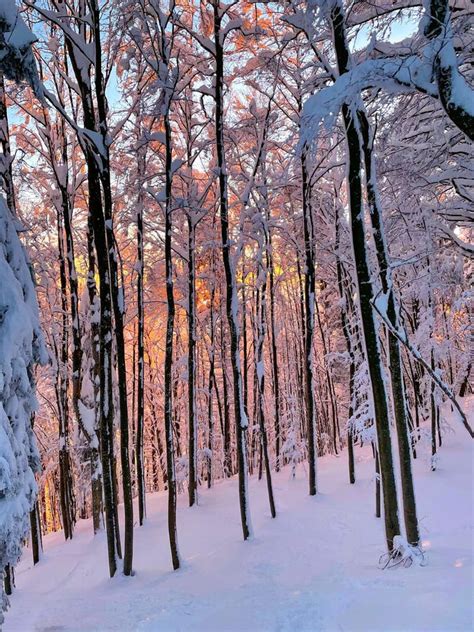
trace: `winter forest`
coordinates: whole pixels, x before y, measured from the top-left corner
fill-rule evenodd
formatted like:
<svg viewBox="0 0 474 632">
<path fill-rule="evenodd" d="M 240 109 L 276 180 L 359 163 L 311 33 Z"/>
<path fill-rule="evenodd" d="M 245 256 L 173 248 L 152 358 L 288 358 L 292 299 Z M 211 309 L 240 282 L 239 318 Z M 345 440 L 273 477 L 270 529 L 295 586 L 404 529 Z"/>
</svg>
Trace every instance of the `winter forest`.
<svg viewBox="0 0 474 632">
<path fill-rule="evenodd" d="M 474 399 L 474 9 L 470 0 L 0 0 L 0 625 L 6 632 L 134 630 L 161 631 L 467 631 L 473 629 L 473 564 L 472 555 Z"/>
</svg>

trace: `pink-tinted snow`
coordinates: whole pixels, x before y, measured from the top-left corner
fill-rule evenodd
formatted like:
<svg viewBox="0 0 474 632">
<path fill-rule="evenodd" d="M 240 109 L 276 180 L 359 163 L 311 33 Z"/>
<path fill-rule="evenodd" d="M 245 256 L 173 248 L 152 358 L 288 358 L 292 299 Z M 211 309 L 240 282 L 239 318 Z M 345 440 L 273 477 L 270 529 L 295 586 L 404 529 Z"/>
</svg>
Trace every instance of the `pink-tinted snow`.
<svg viewBox="0 0 474 632">
<path fill-rule="evenodd" d="M 305 470 L 300 466 L 293 481 L 288 468 L 274 476 L 279 513 L 275 521 L 270 518 L 264 480 L 250 479 L 251 506 L 255 535 L 251 541 L 242 542 L 236 479 L 219 483 L 211 491 L 199 490 L 199 507 L 186 508 L 186 494 L 181 494 L 178 518 L 180 549 L 186 565 L 175 573 L 171 569 L 166 527 L 166 497 L 160 493 L 147 497 L 148 515 L 146 525 L 135 530 L 135 577 L 108 579 L 105 538 L 92 536 L 90 521 L 80 521 L 74 539 L 65 544 L 61 533 L 45 537 L 45 554 L 40 564 L 33 568 L 28 549 L 16 572 L 17 586 L 3 632 L 120 631 L 290 632 L 297 631 L 467 631 L 473 629 L 473 561 L 472 557 L 473 487 L 473 443 L 462 427 L 455 426 L 456 432 L 446 433 L 436 472 L 430 472 L 428 443 L 415 463 L 417 501 L 428 566 L 379 570 L 377 563 L 384 546 L 383 523 L 374 517 L 373 461 L 370 448 L 356 449 L 357 483 L 352 487 L 347 480 L 347 455 L 319 458 L 319 495 L 309 498 Z"/>
</svg>

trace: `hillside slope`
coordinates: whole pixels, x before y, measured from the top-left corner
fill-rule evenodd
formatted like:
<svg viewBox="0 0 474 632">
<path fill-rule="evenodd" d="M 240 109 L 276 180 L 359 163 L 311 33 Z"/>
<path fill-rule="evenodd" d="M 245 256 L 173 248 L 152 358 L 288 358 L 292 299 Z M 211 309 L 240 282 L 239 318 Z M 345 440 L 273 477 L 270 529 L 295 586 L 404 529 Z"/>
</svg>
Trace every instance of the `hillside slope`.
<svg viewBox="0 0 474 632">
<path fill-rule="evenodd" d="M 428 566 L 380 570 L 377 565 L 384 542 L 382 521 L 374 517 L 373 461 L 370 449 L 357 450 L 357 483 L 353 486 L 348 485 L 346 455 L 319 459 L 320 494 L 310 499 L 303 467 L 293 481 L 288 468 L 275 476 L 275 490 L 279 511 L 276 521 L 270 518 L 264 481 L 252 479 L 250 486 L 254 539 L 244 543 L 241 537 L 236 479 L 219 483 L 210 491 L 200 491 L 199 506 L 191 509 L 185 507 L 186 495 L 181 496 L 178 519 L 180 550 L 186 565 L 177 572 L 172 572 L 166 530 L 166 498 L 162 493 L 148 497 L 148 518 L 144 526 L 135 530 L 135 577 L 108 579 L 105 539 L 92 536 L 90 521 L 80 521 L 73 541 L 64 543 L 61 532 L 45 538 L 45 558 L 34 568 L 28 549 L 16 572 L 17 584 L 3 632 L 136 630 L 145 631 L 232 631 L 261 632 L 389 630 L 444 632 L 473 630 L 473 571 L 472 548 L 473 488 L 473 443 L 461 428 L 455 433 L 447 433 L 436 473 L 430 471 L 427 457 L 415 460 L 417 501 Z"/>
</svg>

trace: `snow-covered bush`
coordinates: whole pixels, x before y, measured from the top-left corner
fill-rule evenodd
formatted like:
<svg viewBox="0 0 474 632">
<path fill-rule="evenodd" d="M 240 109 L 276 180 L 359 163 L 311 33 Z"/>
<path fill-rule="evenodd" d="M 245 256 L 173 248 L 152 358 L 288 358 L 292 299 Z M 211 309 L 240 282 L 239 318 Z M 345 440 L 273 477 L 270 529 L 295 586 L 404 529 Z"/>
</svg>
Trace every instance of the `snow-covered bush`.
<svg viewBox="0 0 474 632">
<path fill-rule="evenodd" d="M 34 364 L 45 360 L 45 352 L 39 326 L 37 303 L 31 272 L 13 220 L 4 200 L 0 197 L 0 569 L 3 573 L 5 566 L 16 564 L 29 528 L 29 511 L 33 508 L 36 492 L 34 473 L 39 467 L 39 458 L 31 425 L 31 416 L 36 406 L 34 383 L 32 371 Z"/>
<path fill-rule="evenodd" d="M 34 474 L 39 468 L 40 462 L 31 425 L 31 416 L 36 407 L 33 373 L 34 364 L 47 360 L 40 329 L 36 296 L 29 263 L 18 236 L 14 219 L 4 199 L 0 196 L 0 581 L 6 567 L 15 565 L 20 557 L 22 545 L 28 534 L 29 526 L 29 514 L 34 505 L 37 490 Z M 20 16 L 14 0 L 2 0 L 0 7 L 0 72 L 9 79 L 28 82 L 39 97 L 41 91 L 31 46 L 35 38 Z M 0 613 L 8 604 L 2 590 Z M 5 168 L 7 162 L 3 161 L 0 168 Z"/>
</svg>

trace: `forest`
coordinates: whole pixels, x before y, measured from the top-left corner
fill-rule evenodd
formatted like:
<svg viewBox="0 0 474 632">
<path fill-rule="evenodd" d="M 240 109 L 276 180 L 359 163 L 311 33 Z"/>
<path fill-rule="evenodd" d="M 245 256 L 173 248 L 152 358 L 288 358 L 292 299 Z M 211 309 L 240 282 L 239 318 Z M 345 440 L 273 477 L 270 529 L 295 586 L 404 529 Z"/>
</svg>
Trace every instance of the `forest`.
<svg viewBox="0 0 474 632">
<path fill-rule="evenodd" d="M 6 631 L 61 630 L 269 630 L 472 630 L 472 440 L 474 436 L 474 10 L 468 0 L 0 0 L 0 585 L 0 623 Z M 364 614 L 348 596 L 365 582 L 380 594 Z M 336 567 L 348 621 L 335 614 L 338 593 L 321 597 Z M 442 576 L 454 603 L 436 616 L 415 601 L 443 599 Z M 407 604 L 407 611 L 379 620 L 390 591 Z M 216 609 L 221 590 L 229 612 L 237 604 L 233 622 Z M 286 565 L 267 588 L 282 554 Z M 459 553 L 444 549 L 457 541 Z"/>
</svg>

